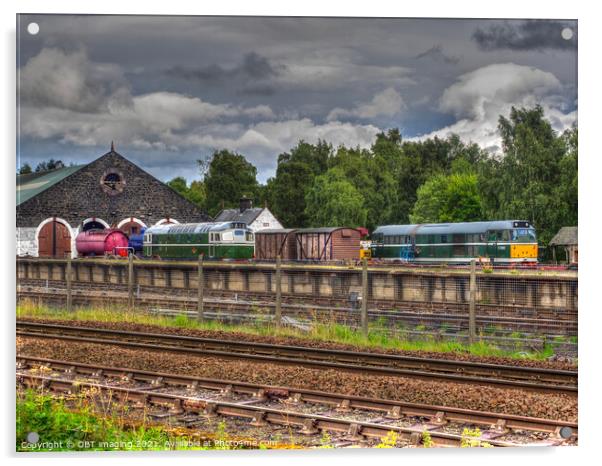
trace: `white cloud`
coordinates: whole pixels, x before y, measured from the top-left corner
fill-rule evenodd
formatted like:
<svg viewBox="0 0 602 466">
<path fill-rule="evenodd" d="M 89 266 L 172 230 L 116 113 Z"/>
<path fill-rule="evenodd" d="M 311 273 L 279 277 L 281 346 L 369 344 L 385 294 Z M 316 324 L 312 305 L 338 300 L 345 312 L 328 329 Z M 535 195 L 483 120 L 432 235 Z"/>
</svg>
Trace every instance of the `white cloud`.
<svg viewBox="0 0 602 466">
<path fill-rule="evenodd" d="M 38 55 L 32 58 L 20 69 L 18 81 L 19 93 L 23 103 L 43 107 L 54 107 L 84 112 L 106 111 L 109 102 L 127 104 L 130 96 L 128 85 L 120 68 L 111 64 L 91 62 L 84 51 L 79 51 L 68 53 L 58 49 L 44 48 Z"/>
<path fill-rule="evenodd" d="M 373 118 L 379 116 L 393 116 L 399 113 L 405 106 L 402 96 L 394 89 L 390 87 L 374 95 L 373 99 L 368 103 L 360 104 L 351 109 L 335 108 L 327 115 L 327 121 L 336 120 L 342 117 Z"/>
<path fill-rule="evenodd" d="M 486 66 L 460 76 L 455 83 L 445 90 L 439 102 L 440 110 L 454 115 L 458 119 L 454 124 L 414 139 L 424 139 L 436 136 L 445 137 L 453 133 L 457 134 L 466 141 L 472 141 L 491 151 L 498 151 L 501 147 L 501 138 L 497 131 L 497 124 L 500 115 L 508 115 L 512 106 L 532 107 L 538 104 L 542 106 L 546 116 L 558 132 L 571 126 L 576 119 L 576 111 L 565 113 L 567 102 L 563 95 L 563 89 L 559 80 L 551 73 L 532 67 L 507 63 Z"/>
</svg>

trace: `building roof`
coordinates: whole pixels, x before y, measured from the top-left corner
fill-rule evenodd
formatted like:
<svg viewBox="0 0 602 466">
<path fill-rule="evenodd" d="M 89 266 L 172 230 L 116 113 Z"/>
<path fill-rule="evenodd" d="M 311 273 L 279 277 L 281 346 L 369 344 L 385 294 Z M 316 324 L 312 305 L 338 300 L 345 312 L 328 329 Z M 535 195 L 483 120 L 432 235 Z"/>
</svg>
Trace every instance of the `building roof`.
<svg viewBox="0 0 602 466">
<path fill-rule="evenodd" d="M 245 223 L 248 225 L 252 224 L 262 212 L 264 208 L 256 207 L 244 210 L 241 214 L 240 209 L 224 209 L 216 216 L 215 221 L 218 222 L 226 222 L 233 221 Z"/>
<path fill-rule="evenodd" d="M 549 244 L 550 246 L 563 245 L 578 245 L 578 226 L 568 226 L 566 227 L 562 227 L 558 232 L 552 239 Z"/>
<path fill-rule="evenodd" d="M 515 228 L 515 222 L 525 222 L 520 220 L 505 220 L 501 221 L 475 222 L 450 223 L 432 224 L 394 225 L 380 226 L 372 233 L 381 233 L 385 235 L 401 235 L 424 234 L 469 234 L 484 233 L 488 230 L 502 230 Z M 534 227 L 528 222 L 529 228 Z"/>
<path fill-rule="evenodd" d="M 74 165 L 53 170 L 20 175 L 16 176 L 16 206 L 24 202 L 41 193 L 65 178 L 81 169 L 85 165 Z"/>
</svg>

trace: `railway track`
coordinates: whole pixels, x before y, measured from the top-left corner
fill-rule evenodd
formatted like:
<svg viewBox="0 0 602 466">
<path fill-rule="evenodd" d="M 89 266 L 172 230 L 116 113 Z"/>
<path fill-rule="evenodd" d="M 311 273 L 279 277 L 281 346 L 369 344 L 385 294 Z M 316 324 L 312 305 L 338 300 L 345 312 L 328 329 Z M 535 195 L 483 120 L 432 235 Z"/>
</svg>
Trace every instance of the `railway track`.
<svg viewBox="0 0 602 466">
<path fill-rule="evenodd" d="M 487 385 L 506 388 L 517 388 L 549 393 L 560 393 L 576 396 L 578 376 L 576 371 L 558 370 L 439 359 L 430 359 L 401 355 L 350 351 L 227 340 L 221 340 L 178 335 L 135 332 L 111 329 L 69 326 L 18 320 L 17 325 L 17 336 L 26 337 L 59 339 L 79 342 L 117 345 L 131 348 L 168 351 L 223 358 L 230 358 L 327 369 L 333 369 L 382 375 L 412 377 L 431 381 L 435 380 Z"/>
<path fill-rule="evenodd" d="M 91 389 L 136 408 L 143 408 L 152 417 L 187 426 L 198 425 L 215 416 L 250 420 L 250 426 L 295 427 L 308 436 L 328 432 L 334 435 L 338 446 L 361 444 L 380 439 L 392 431 L 397 433 L 404 445 L 420 445 L 426 430 L 436 446 L 460 446 L 464 427 L 480 427 L 484 430 L 479 439 L 493 446 L 535 446 L 577 444 L 578 429 L 576 423 L 445 407 L 360 397 L 292 388 L 268 386 L 248 383 L 93 365 L 18 355 L 16 373 L 18 384 L 29 387 L 42 387 L 55 393 L 68 394 L 78 393 L 85 389 Z"/>
<path fill-rule="evenodd" d="M 527 333 L 577 336 L 577 322 L 560 320 L 519 317 L 512 318 L 482 315 L 477 315 L 476 321 L 478 328 L 482 331 L 496 328 Z M 369 320 L 381 319 L 388 323 L 400 323 L 408 325 L 426 324 L 435 327 L 443 325 L 452 330 L 461 331 L 467 329 L 468 323 L 466 314 L 455 313 L 447 314 L 413 310 L 414 311 L 371 309 L 368 313 Z M 287 314 L 297 318 L 310 315 L 322 315 L 329 321 L 335 320 L 342 323 L 346 323 L 359 319 L 358 310 L 346 307 L 327 307 L 308 304 L 297 304 L 285 303 L 281 305 Z M 221 312 L 226 311 L 241 313 L 250 313 L 258 309 L 267 309 L 271 311 L 275 306 L 274 302 L 250 300 L 238 296 L 222 297 L 209 295 L 204 301 L 207 311 Z M 167 308 L 187 310 L 195 310 L 197 305 L 196 296 L 161 295 L 157 293 L 138 293 L 135 299 L 137 307 L 150 308 Z M 126 302 L 128 297 L 127 292 L 114 290 L 73 289 L 72 300 L 74 304 L 81 305 L 105 302 L 110 299 L 119 302 L 119 300 Z M 66 300 L 66 288 L 35 287 L 19 284 L 17 291 L 19 298 L 39 299 L 49 302 L 59 303 Z"/>
<path fill-rule="evenodd" d="M 496 304 L 478 303 L 476 307 L 477 313 L 484 317 L 520 319 L 547 320 L 569 325 L 577 323 L 578 310 L 558 308 L 534 308 L 527 305 L 517 304 L 510 304 L 502 305 Z M 372 297 L 369 301 L 370 308 L 374 311 L 406 312 L 442 314 L 449 315 L 456 314 L 466 317 L 468 303 L 443 302 L 433 301 L 391 300 Z M 282 293 L 282 304 L 305 305 L 313 307 L 321 306 L 331 309 L 349 310 L 349 297 L 346 292 L 336 296 L 317 296 L 313 294 L 303 295 Z M 275 293 L 252 291 L 205 289 L 205 296 L 209 297 L 226 299 L 236 297 L 241 299 L 258 303 L 273 303 L 275 299 Z M 159 286 L 137 285 L 135 287 L 138 293 L 196 297 L 197 289 L 177 286 Z M 128 291 L 128 283 L 108 282 L 91 282 L 75 280 L 72 284 L 73 289 L 78 289 L 92 291 Z M 29 286 L 34 287 L 50 287 L 58 289 L 66 289 L 66 280 L 51 280 L 31 278 L 18 278 L 18 285 L 25 289 Z"/>
</svg>

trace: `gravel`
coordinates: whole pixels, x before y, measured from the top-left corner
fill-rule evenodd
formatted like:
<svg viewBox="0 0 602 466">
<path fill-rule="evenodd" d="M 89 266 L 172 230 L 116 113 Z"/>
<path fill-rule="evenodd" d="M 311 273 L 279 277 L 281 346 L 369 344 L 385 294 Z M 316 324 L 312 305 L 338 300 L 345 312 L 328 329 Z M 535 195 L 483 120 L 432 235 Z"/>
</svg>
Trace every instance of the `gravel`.
<svg viewBox="0 0 602 466">
<path fill-rule="evenodd" d="M 162 351 L 128 349 L 113 345 L 67 342 L 61 340 L 18 337 L 17 342 L 17 354 L 103 365 L 191 375 L 204 377 L 317 390 L 361 396 L 463 408 L 577 422 L 577 396 L 542 394 L 519 389 L 504 389 L 475 384 L 433 381 L 429 382 L 402 377 L 364 375 L 341 370 L 325 370 L 265 363 L 176 354 Z M 120 327 L 141 330 L 144 326 Z"/>
</svg>

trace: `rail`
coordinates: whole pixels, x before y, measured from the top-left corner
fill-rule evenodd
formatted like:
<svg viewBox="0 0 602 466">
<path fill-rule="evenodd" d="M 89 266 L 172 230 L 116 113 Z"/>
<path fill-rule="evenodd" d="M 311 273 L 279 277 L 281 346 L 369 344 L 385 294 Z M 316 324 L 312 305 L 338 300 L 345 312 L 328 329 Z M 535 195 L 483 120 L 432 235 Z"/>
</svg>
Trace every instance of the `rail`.
<svg viewBox="0 0 602 466">
<path fill-rule="evenodd" d="M 17 324 L 17 336 L 67 340 L 76 342 L 109 344 L 133 348 L 176 352 L 225 358 L 230 358 L 320 368 L 327 368 L 364 373 L 417 378 L 427 380 L 441 380 L 475 384 L 474 383 L 506 388 L 516 388 L 548 393 L 560 393 L 576 396 L 577 390 L 578 372 L 574 371 L 503 365 L 440 359 L 431 359 L 402 355 L 338 350 L 231 340 L 221 340 L 170 334 L 164 334 L 85 327 L 76 327 L 54 324 L 31 322 L 19 320 Z"/>
<path fill-rule="evenodd" d="M 196 414 L 205 418 L 215 416 L 246 418 L 255 426 L 276 425 L 299 427 L 302 433 L 312 435 L 324 430 L 343 435 L 355 442 L 384 437 L 391 431 L 397 432 L 404 442 L 416 445 L 421 443 L 423 432 L 428 431 L 436 446 L 459 446 L 462 442 L 461 425 L 479 426 L 486 429 L 479 439 L 495 446 L 524 446 L 516 437 L 535 432 L 544 434 L 544 439 L 533 442 L 526 440 L 528 445 L 558 445 L 577 441 L 578 431 L 576 423 L 447 407 L 370 398 L 285 387 L 276 387 L 249 383 L 95 365 L 18 355 L 16 376 L 19 383 L 26 386 L 41 387 L 60 393 L 74 393 L 86 388 L 93 388 L 124 402 L 133 403 L 137 407 L 152 406 L 167 409 L 170 419 Z M 324 405 L 332 410 L 326 414 L 304 413 L 299 407 L 306 404 Z M 243 401 L 233 402 L 224 398 L 231 394 L 246 397 Z M 286 408 L 273 408 L 274 399 L 284 404 Z M 365 413 L 375 413 L 385 417 L 376 418 Z M 39 368 L 50 369 L 51 375 Z M 124 386 L 124 381 L 128 382 L 134 386 Z M 182 388 L 186 388 L 186 394 L 182 395 Z M 503 439 L 508 434 L 512 440 Z M 117 379 L 119 386 L 112 382 Z"/>
</svg>

